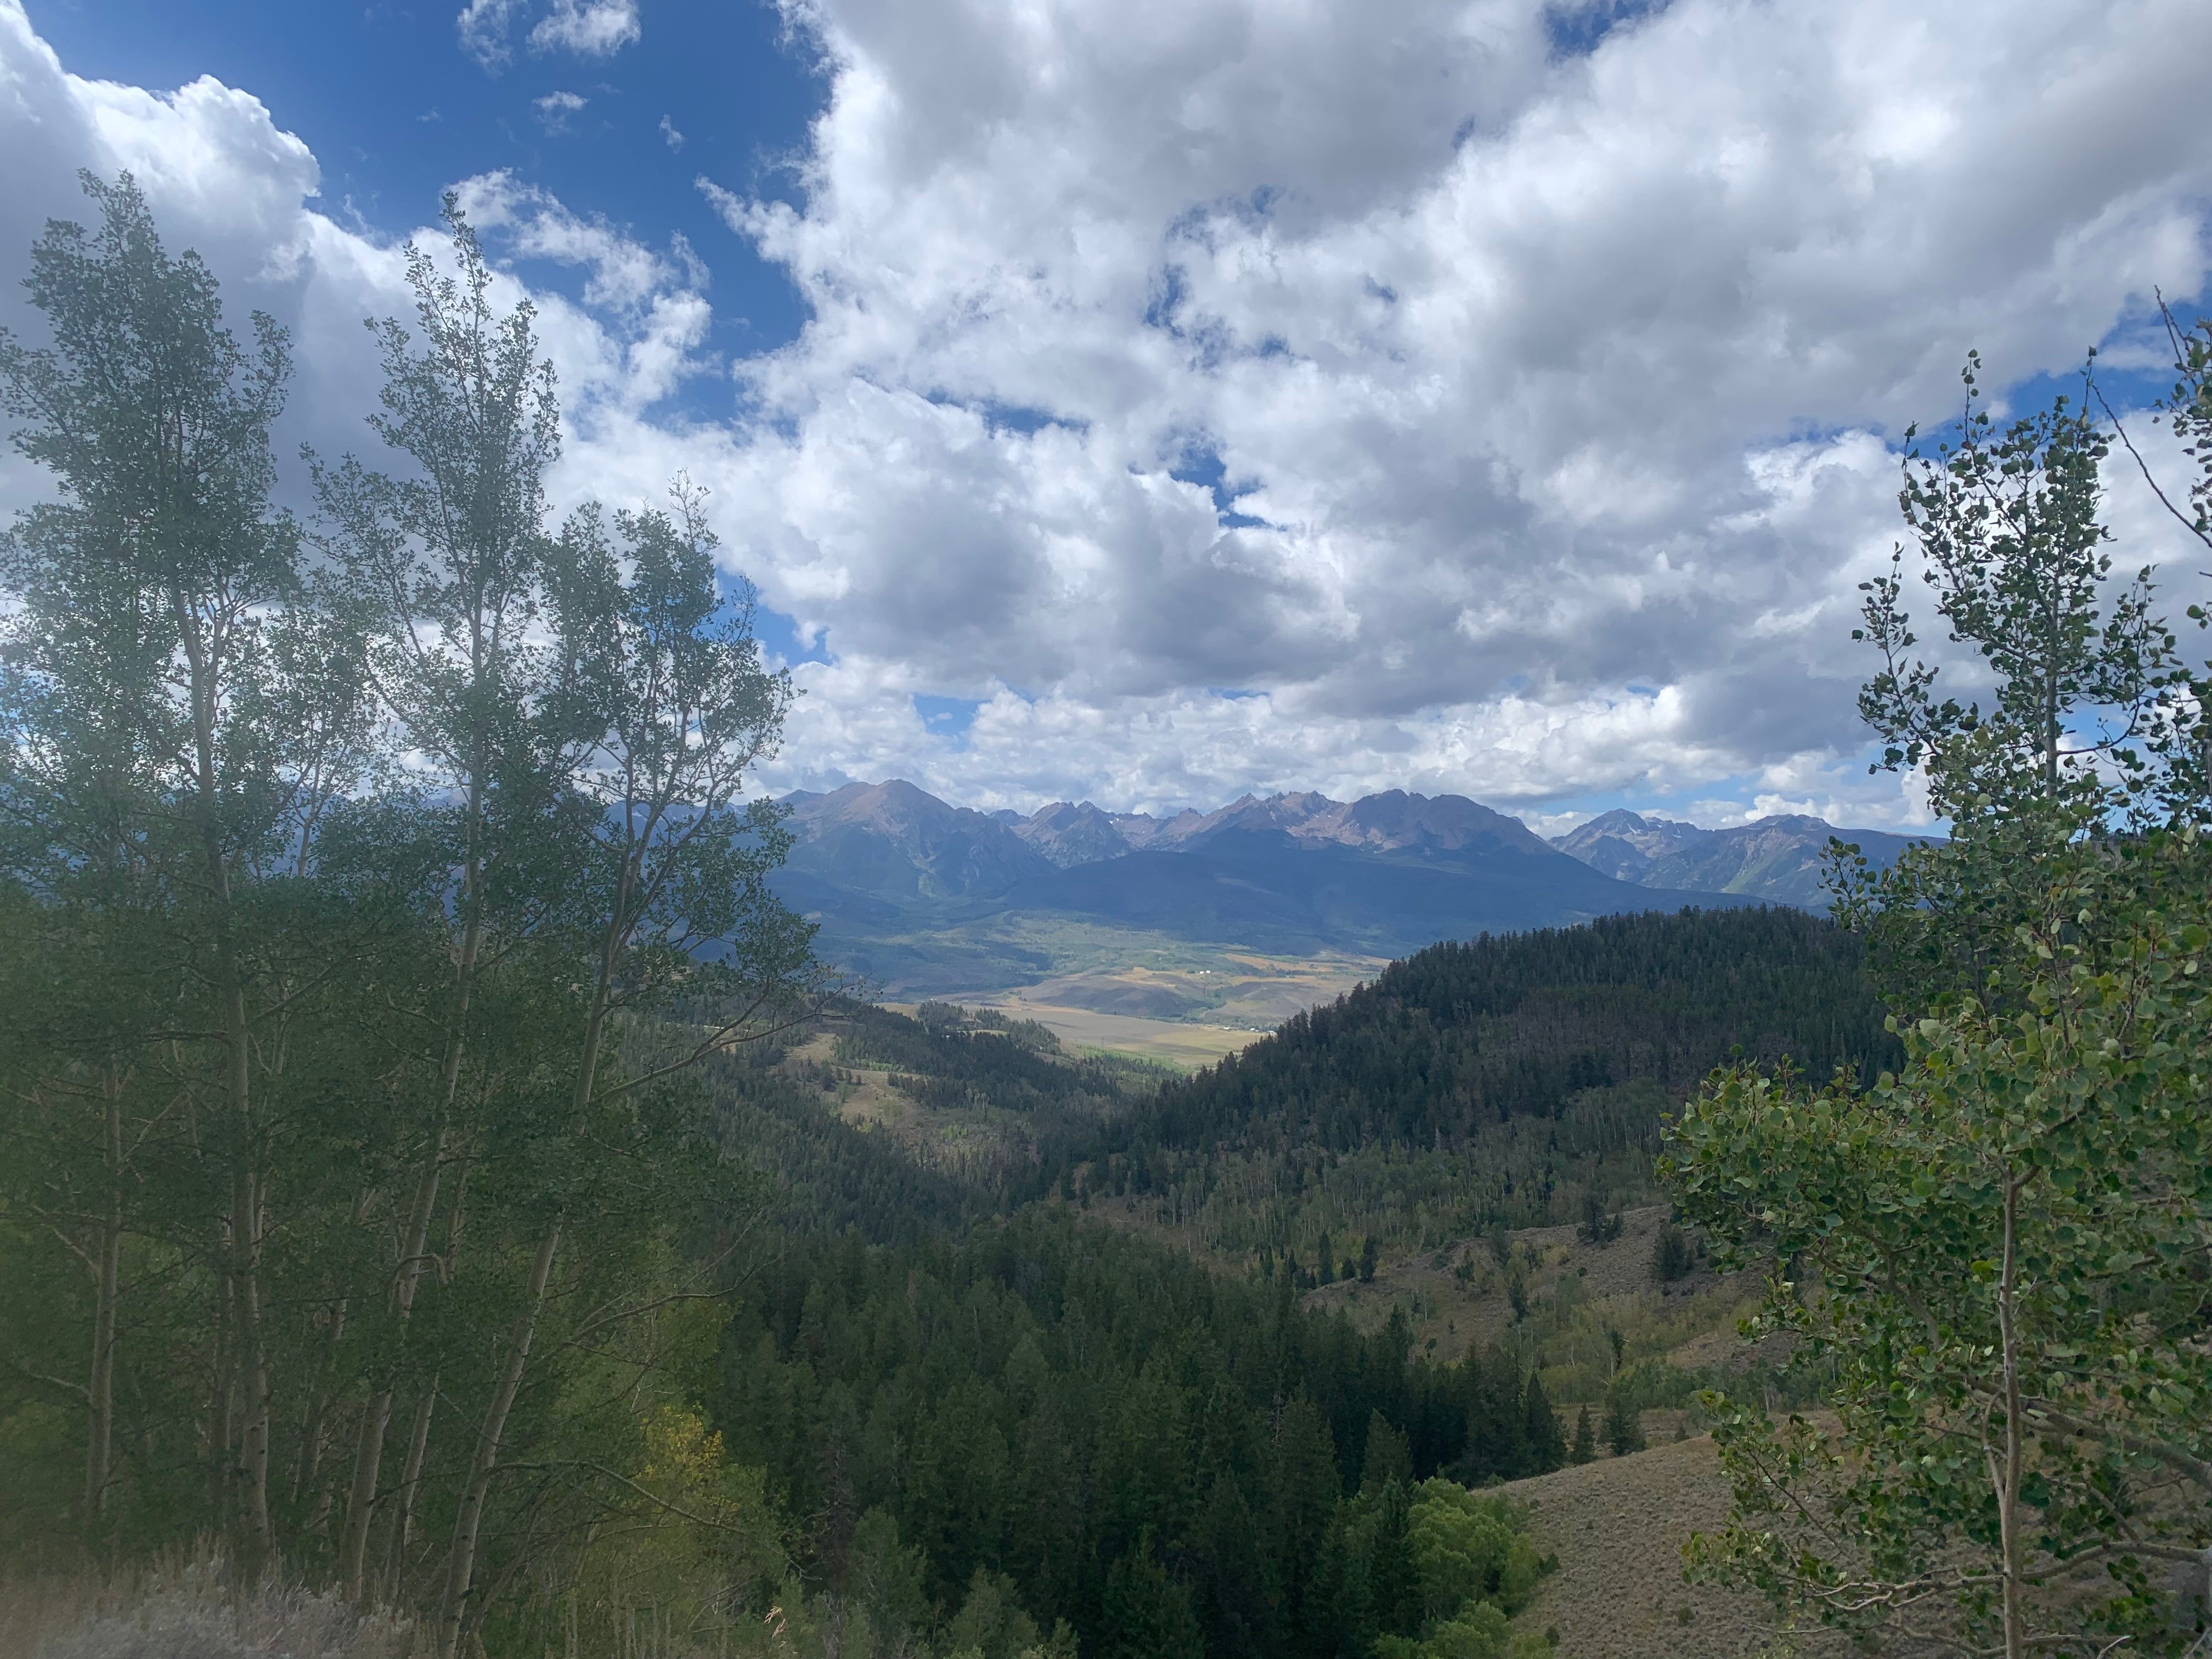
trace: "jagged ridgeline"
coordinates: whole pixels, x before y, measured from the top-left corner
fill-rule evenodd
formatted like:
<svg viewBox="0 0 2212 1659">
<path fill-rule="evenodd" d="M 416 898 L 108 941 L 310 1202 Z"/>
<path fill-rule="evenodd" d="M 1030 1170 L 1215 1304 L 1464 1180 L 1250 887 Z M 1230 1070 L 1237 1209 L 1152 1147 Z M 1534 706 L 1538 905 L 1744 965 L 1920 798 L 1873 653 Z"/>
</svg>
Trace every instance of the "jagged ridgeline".
<svg viewBox="0 0 2212 1659">
<path fill-rule="evenodd" d="M 1841 1066 L 1869 1076 L 1899 1058 L 1882 1009 L 1861 973 L 1858 941 L 1830 922 L 1794 909 L 1700 910 L 1604 919 L 1580 927 L 1435 945 L 1399 963 L 1340 1000 L 1290 1020 L 1273 1036 L 1158 1095 L 1103 1131 L 1099 1155 L 1073 1177 L 1090 1190 L 1146 1199 L 1160 1216 L 1214 1251 L 1304 1258 L 1326 1237 L 1370 1237 L 1396 1249 L 1418 1249 L 1501 1224 L 1519 1228 L 1571 1220 L 1587 1201 L 1650 1201 L 1650 1170 L 1665 1114 L 1732 1053 L 1825 1075 Z"/>
</svg>

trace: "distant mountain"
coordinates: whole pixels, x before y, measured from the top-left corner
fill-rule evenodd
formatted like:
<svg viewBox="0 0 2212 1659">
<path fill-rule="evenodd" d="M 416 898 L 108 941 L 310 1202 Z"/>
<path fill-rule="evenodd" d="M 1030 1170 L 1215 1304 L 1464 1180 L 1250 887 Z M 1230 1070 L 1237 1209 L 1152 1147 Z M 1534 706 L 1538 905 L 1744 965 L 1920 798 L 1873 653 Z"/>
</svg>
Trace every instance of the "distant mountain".
<svg viewBox="0 0 2212 1659">
<path fill-rule="evenodd" d="M 1611 880 L 1531 839 L 1534 850 L 1504 849 L 1470 841 L 1453 849 L 1415 843 L 1379 849 L 1272 830 L 1220 827 L 1181 848 L 1158 846 L 1021 882 L 1004 896 L 1009 908 L 1080 917 L 1110 925 L 1288 955 L 1322 949 L 1395 956 L 1441 939 L 1565 924 L 1623 911 L 1676 907 L 1686 900 Z M 1699 895 L 1701 902 L 1727 904 L 1728 896 Z"/>
<path fill-rule="evenodd" d="M 896 780 L 878 785 L 852 784 L 826 794 L 799 793 L 785 798 L 796 840 L 788 868 L 840 887 L 895 902 L 959 899 L 1000 894 L 1020 880 L 1049 872 L 1054 864 L 1006 824 L 986 813 L 951 806 L 908 782 Z"/>
<path fill-rule="evenodd" d="M 1640 884 L 1653 863 L 1690 848 L 1713 833 L 1686 823 L 1641 815 L 1626 810 L 1614 810 L 1598 816 L 1551 842 L 1558 849 L 1617 879 Z"/>
<path fill-rule="evenodd" d="M 1062 868 L 1123 856 L 1136 848 L 1113 817 L 1090 803 L 1073 804 L 1059 801 L 1042 808 L 1028 818 L 1012 824 L 1012 832 L 1054 866 Z"/>
<path fill-rule="evenodd" d="M 1425 797 L 1393 790 L 1319 811 L 1291 832 L 1300 841 L 1333 843 L 1372 853 L 1418 852 L 1425 854 L 1503 854 L 1544 857 L 1552 850 L 1521 821 L 1460 796 Z"/>
<path fill-rule="evenodd" d="M 1856 845 L 1875 867 L 1886 867 L 1918 838 L 1868 830 L 1837 829 L 1819 817 L 1776 814 L 1745 825 L 1716 830 L 1625 811 L 1603 813 L 1552 842 L 1559 850 L 1611 877 L 1653 889 L 1720 892 L 1813 909 L 1826 909 L 1831 897 L 1822 883 L 1824 854 L 1832 838 Z"/>
<path fill-rule="evenodd" d="M 1873 866 L 1885 868 L 1918 838 L 1860 829 L 1838 829 L 1816 817 L 1783 814 L 1711 834 L 1708 839 L 1656 862 L 1643 878 L 1644 886 L 1729 891 L 1823 910 L 1831 897 L 1822 884 L 1822 860 L 1832 838 L 1856 845 Z"/>
<path fill-rule="evenodd" d="M 1345 804 L 1313 792 L 1261 799 L 1249 795 L 1211 814 L 1185 813 L 1161 823 L 1140 845 L 1194 852 L 1224 835 L 1279 833 L 1309 846 L 1339 846 L 1373 854 L 1407 852 L 1462 853 L 1473 849 L 1543 855 L 1553 850 L 1518 820 L 1459 796 L 1422 797 L 1395 789 Z"/>
<path fill-rule="evenodd" d="M 795 848 L 776 883 L 787 901 L 819 924 L 824 952 L 889 986 L 938 992 L 1004 988 L 1066 970 L 1071 925 L 1093 959 L 1118 939 L 1187 941 L 1284 954 L 1399 955 L 1443 939 L 1559 925 L 1620 912 L 1749 902 L 1722 893 L 1670 889 L 1666 896 L 1613 878 L 1549 846 L 1519 821 L 1459 796 L 1425 797 L 1395 790 L 1346 804 L 1315 793 L 1245 798 L 1212 813 L 1109 814 L 1091 803 L 1054 803 L 1026 817 L 955 807 L 902 781 L 787 797 Z"/>
</svg>

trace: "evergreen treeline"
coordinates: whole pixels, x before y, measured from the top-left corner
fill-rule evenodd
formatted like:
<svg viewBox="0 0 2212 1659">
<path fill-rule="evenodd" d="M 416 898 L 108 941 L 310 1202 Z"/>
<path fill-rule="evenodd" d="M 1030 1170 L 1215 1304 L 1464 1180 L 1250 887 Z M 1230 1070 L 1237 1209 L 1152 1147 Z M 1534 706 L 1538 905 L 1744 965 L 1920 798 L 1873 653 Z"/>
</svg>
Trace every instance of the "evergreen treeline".
<svg viewBox="0 0 2212 1659">
<path fill-rule="evenodd" d="M 851 1232 L 872 1243 L 911 1243 L 978 1221 L 1000 1211 L 998 1194 L 958 1176 L 919 1164 L 888 1137 L 859 1132 L 827 1109 L 823 1090 L 781 1067 L 787 1047 L 774 1039 L 741 1051 L 712 1058 L 701 1068 L 722 1144 L 774 1183 L 773 1218 L 775 1227 L 799 1236 Z"/>
<path fill-rule="evenodd" d="M 1291 1018 L 1275 1035 L 1159 1093 L 1103 1128 L 1097 1151 L 1079 1176 L 1083 1191 L 1134 1197 L 1164 1224 L 1190 1230 L 1208 1248 L 1262 1265 L 1293 1261 L 1307 1283 L 1337 1277 L 1341 1260 L 1319 1261 L 1324 1240 L 1381 1239 L 1402 1254 L 1505 1225 L 1547 1225 L 1577 1218 L 1589 1202 L 1656 1200 L 1650 1176 L 1665 1113 L 1732 1054 L 1793 1060 L 1813 1076 L 1844 1066 L 1868 1080 L 1899 1058 L 1882 1008 L 1861 971 L 1858 942 L 1826 920 L 1779 908 L 1604 918 L 1582 927 L 1435 945 L 1399 963 L 1334 1004 Z"/>
<path fill-rule="evenodd" d="M 1396 963 L 1335 1003 L 1292 1018 L 1273 1036 L 1161 1097 L 1129 1124 L 1131 1143 L 1164 1146 L 1293 1139 L 1342 1152 L 1378 1142 L 1426 1146 L 1455 1145 L 1491 1123 L 1529 1115 L 1557 1117 L 1584 1091 L 1646 1079 L 1678 1100 L 1734 1050 L 1769 1063 L 1790 1054 L 1803 1070 L 1823 1076 L 1840 1064 L 1870 1077 L 1894 1057 L 1883 1010 L 1861 973 L 1858 943 L 1830 922 L 1790 908 L 1713 910 L 1601 918 L 1583 926 L 1434 945 Z"/>
<path fill-rule="evenodd" d="M 979 1104 L 1024 1114 L 1030 1120 L 1030 1135 L 1049 1156 L 1065 1157 L 1075 1137 L 1087 1137 L 1135 1097 L 1147 1094 L 1170 1073 L 1125 1057 L 1094 1053 L 1079 1058 L 1064 1055 L 1055 1036 L 1035 1021 L 1010 1022 L 988 1009 L 970 1012 L 945 1004 L 923 1003 L 913 1018 L 861 1004 L 843 1002 L 829 1009 L 838 1064 L 889 1067 L 893 1087 L 939 1111 Z"/>
<path fill-rule="evenodd" d="M 804 1532 L 799 1547 L 814 1621 L 866 1617 L 878 1639 L 981 1598 L 1070 1626 L 1085 1656 L 1368 1656 L 1380 1636 L 1429 1637 L 1480 1599 L 1510 1612 L 1533 1582 L 1534 1564 L 1504 1510 L 1420 1511 L 1425 1479 L 1441 1474 L 1462 1499 L 1468 1484 L 1558 1468 L 1566 1457 L 1560 1426 L 1539 1383 L 1509 1358 L 1439 1367 L 1409 1362 L 1402 1320 L 1370 1338 L 1339 1318 L 1304 1311 L 1288 1287 L 1222 1279 L 1158 1243 L 1085 1224 L 1061 1208 L 1036 1206 L 957 1238 L 890 1249 L 848 1237 L 797 1246 L 763 1268 L 725 1335 L 713 1415 L 740 1462 L 759 1465 Z M 1423 1589 L 1422 1524 L 1489 1528 L 1496 1571 L 1455 1593 L 1442 1580 Z M 1502 1619 L 1493 1644 L 1443 1651 L 1504 1652 Z"/>
</svg>

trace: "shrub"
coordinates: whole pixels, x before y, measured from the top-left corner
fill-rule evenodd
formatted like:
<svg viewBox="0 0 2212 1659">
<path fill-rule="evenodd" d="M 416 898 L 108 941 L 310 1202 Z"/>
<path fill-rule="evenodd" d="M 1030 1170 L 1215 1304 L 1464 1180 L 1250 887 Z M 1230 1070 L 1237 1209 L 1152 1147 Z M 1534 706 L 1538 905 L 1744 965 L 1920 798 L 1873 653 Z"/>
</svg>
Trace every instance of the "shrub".
<svg viewBox="0 0 2212 1659">
<path fill-rule="evenodd" d="M 1431 1618 L 1446 1621 L 1459 1617 L 1471 1601 L 1495 1602 L 1509 1614 L 1523 1606 L 1544 1570 L 1541 1558 L 1522 1528 L 1525 1517 L 1521 1507 L 1504 1497 L 1479 1495 L 1448 1480 L 1431 1479 L 1417 1488 L 1407 1525 L 1407 1545 L 1419 1576 L 1425 1609 Z"/>
<path fill-rule="evenodd" d="M 1695 1265 L 1695 1256 L 1687 1236 L 1680 1227 L 1668 1223 L 1660 1228 L 1655 1242 L 1652 1267 L 1654 1279 L 1663 1286 L 1689 1275 Z"/>
</svg>

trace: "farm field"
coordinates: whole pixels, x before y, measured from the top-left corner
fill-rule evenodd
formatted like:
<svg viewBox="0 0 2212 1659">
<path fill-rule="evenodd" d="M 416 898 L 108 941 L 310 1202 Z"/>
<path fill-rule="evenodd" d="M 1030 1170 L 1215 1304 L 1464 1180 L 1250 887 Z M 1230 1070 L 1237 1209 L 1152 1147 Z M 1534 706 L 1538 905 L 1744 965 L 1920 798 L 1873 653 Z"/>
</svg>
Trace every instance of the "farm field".
<svg viewBox="0 0 2212 1659">
<path fill-rule="evenodd" d="M 1002 993 L 960 1000 L 958 1006 L 995 1010 L 1011 1018 L 1035 1021 L 1050 1030 L 1070 1055 L 1092 1051 L 1130 1056 L 1188 1072 L 1209 1065 L 1261 1039 L 1268 1033 L 1230 1026 L 1112 1013 L 1035 1001 L 1017 993 Z M 884 1003 L 882 1006 L 911 1016 L 918 1003 Z"/>
<path fill-rule="evenodd" d="M 1378 959 L 1344 956 L 1287 957 L 1240 951 L 1208 951 L 1185 947 L 1171 951 L 1150 949 L 1000 994 L 1033 1005 L 1147 1018 L 1188 1021 L 1261 1035 L 1298 1012 L 1344 994 L 1387 965 Z"/>
<path fill-rule="evenodd" d="M 1365 958 L 1276 957 L 1246 951 L 1212 951 L 1185 946 L 1161 948 L 1150 938 L 1134 938 L 1122 957 L 1093 956 L 1086 965 L 1032 984 L 946 996 L 963 1006 L 992 1008 L 1015 1018 L 1036 1020 L 1054 1032 L 1067 1052 L 1102 1051 L 1136 1057 L 1189 1072 L 1247 1048 L 1291 1016 L 1343 995 L 1384 965 Z M 902 1000 L 884 1006 L 911 1014 L 919 1000 Z"/>
<path fill-rule="evenodd" d="M 1035 1020 L 1054 1032 L 1065 1048 L 1073 1053 L 1098 1050 L 1155 1061 L 1187 1071 L 1211 1064 L 1227 1054 L 1239 1052 L 1267 1034 L 1264 1031 L 1241 1027 L 1104 1012 L 1080 1007 L 1057 1006 L 1015 994 L 976 1000 L 970 1006 L 994 1007 L 1013 1018 Z"/>
</svg>

